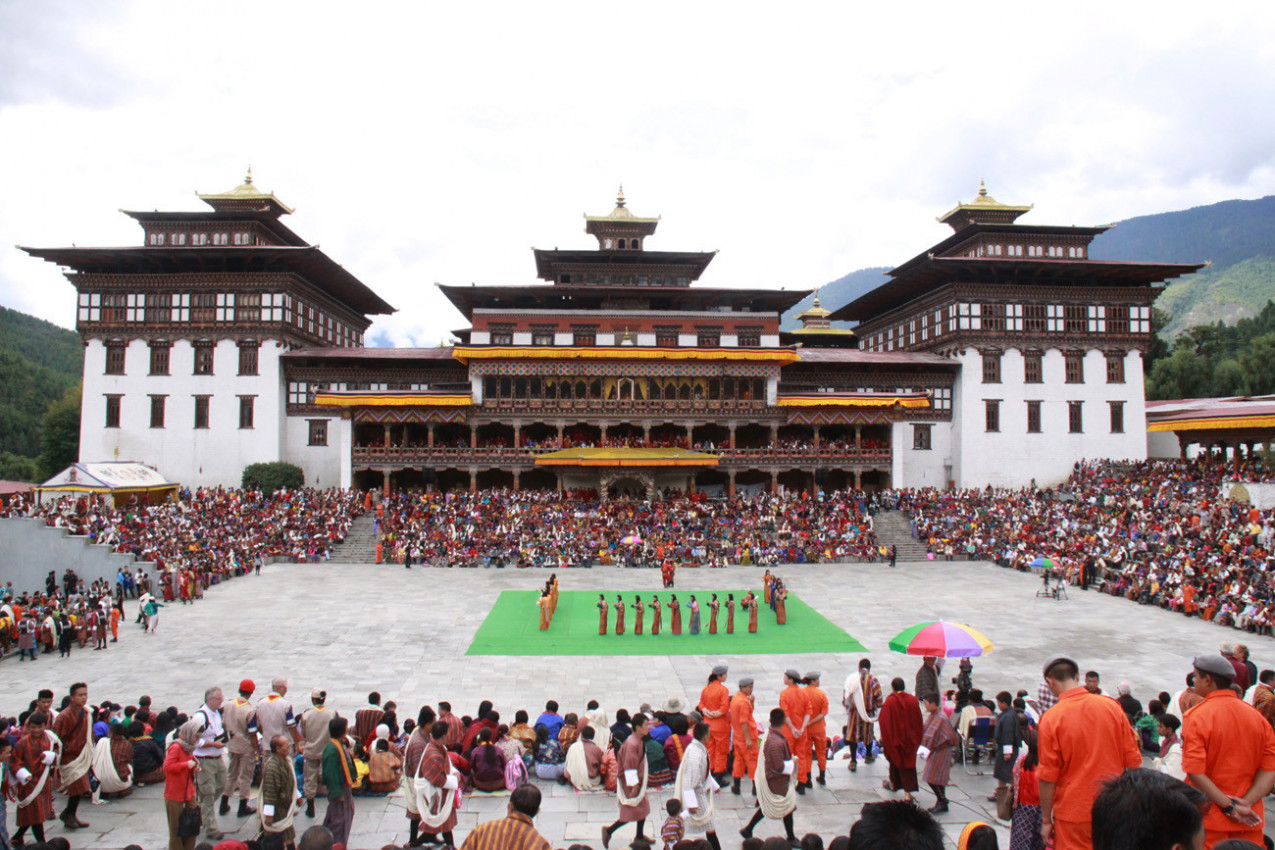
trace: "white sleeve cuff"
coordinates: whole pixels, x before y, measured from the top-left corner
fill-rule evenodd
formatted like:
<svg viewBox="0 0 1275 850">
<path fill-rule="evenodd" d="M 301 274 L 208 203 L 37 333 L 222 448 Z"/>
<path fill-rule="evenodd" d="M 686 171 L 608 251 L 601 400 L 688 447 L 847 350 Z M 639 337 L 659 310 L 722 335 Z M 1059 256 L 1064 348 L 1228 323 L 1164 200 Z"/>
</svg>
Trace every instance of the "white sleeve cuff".
<svg viewBox="0 0 1275 850">
<path fill-rule="evenodd" d="M 263 816 L 273 816 L 275 813 L 275 806 L 268 804 L 266 804 L 261 806 L 261 812 Z"/>
<path fill-rule="evenodd" d="M 454 790 L 458 788 L 458 778 L 453 774 L 449 774 L 444 783 L 444 788 L 450 790 Z"/>
<path fill-rule="evenodd" d="M 1011 754 L 1014 749 L 1012 745 L 1007 744 L 1002 746 L 1002 754 Z"/>
<path fill-rule="evenodd" d="M 626 769 L 624 773 L 624 780 L 626 785 L 634 786 L 639 783 L 639 774 L 637 769 Z"/>
<path fill-rule="evenodd" d="M 783 762 L 782 773 L 785 775 L 789 775 L 793 773 L 794 767 L 794 759 L 788 759 Z"/>
<path fill-rule="evenodd" d="M 32 775 L 26 768 L 21 768 L 16 772 L 16 777 L 20 783 L 25 783 L 31 779 Z"/>
</svg>

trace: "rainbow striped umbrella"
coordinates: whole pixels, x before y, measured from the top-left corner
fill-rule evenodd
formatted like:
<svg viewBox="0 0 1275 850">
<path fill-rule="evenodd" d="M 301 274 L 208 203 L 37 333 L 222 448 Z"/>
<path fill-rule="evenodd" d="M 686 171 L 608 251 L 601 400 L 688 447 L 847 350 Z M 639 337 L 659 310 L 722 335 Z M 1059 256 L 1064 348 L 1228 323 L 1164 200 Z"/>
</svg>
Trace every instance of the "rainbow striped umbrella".
<svg viewBox="0 0 1275 850">
<path fill-rule="evenodd" d="M 897 652 L 911 655 L 945 657 L 969 657 L 980 656 L 993 650 L 993 644 L 989 639 L 967 625 L 940 621 L 930 621 L 915 625 L 903 631 L 889 641 L 888 647 Z"/>
</svg>

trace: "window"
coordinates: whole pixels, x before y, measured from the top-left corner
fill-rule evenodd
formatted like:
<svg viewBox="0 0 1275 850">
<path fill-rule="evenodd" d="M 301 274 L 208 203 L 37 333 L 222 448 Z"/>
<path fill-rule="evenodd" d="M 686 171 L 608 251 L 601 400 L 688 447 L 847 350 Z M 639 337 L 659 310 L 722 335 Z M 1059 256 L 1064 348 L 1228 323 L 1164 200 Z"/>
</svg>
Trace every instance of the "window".
<svg viewBox="0 0 1275 850">
<path fill-rule="evenodd" d="M 491 334 L 491 344 L 501 346 L 509 346 L 513 344 L 513 331 L 496 331 Z"/>
<path fill-rule="evenodd" d="M 308 445 L 313 446 L 325 446 L 328 444 L 327 439 L 327 420 L 308 420 L 309 432 Z"/>
<path fill-rule="evenodd" d="M 720 329 L 697 329 L 697 345 L 700 347 L 720 347 Z"/>
<path fill-rule="evenodd" d="M 985 420 L 987 432 L 1000 432 L 999 410 L 1000 400 L 985 400 Z"/>
<path fill-rule="evenodd" d="M 208 244 L 208 234 L 204 233 L 195 233 L 191 235 L 191 244 L 195 246 L 202 246 Z"/>
<path fill-rule="evenodd" d="M 738 345 L 741 347 L 759 347 L 761 343 L 761 328 L 738 328 Z"/>
<path fill-rule="evenodd" d="M 239 396 L 239 429 L 252 429 L 254 426 L 254 412 L 255 396 Z"/>
<path fill-rule="evenodd" d="M 165 408 L 166 396 L 162 395 L 150 395 L 150 428 L 165 428 Z"/>
<path fill-rule="evenodd" d="M 596 337 L 595 331 L 590 330 L 586 331 L 582 330 L 577 330 L 573 332 L 573 345 L 578 346 L 594 346 Z"/>
<path fill-rule="evenodd" d="M 220 246 L 227 245 L 229 242 L 228 233 L 221 232 L 212 234 L 212 244 Z"/>
<path fill-rule="evenodd" d="M 121 395 L 115 394 L 109 394 L 105 396 L 105 422 L 104 427 L 109 428 L 120 428 L 120 423 Z"/>
<path fill-rule="evenodd" d="M 1004 331 L 1006 328 L 1006 305 L 1002 304 L 990 304 L 986 303 L 981 305 L 982 325 L 982 330 L 993 331 Z"/>
<path fill-rule="evenodd" d="M 172 295 L 167 293 L 157 293 L 145 295 L 145 322 L 150 323 L 167 323 L 171 321 L 172 315 Z"/>
<path fill-rule="evenodd" d="M 161 233 L 151 233 L 148 239 L 148 243 L 153 246 L 163 246 L 165 243 L 165 234 Z"/>
<path fill-rule="evenodd" d="M 1065 379 L 1066 383 L 1084 383 L 1084 357 L 1083 353 L 1077 352 L 1069 352 L 1065 354 Z"/>
<path fill-rule="evenodd" d="M 235 298 L 235 322 L 257 322 L 261 320 L 261 293 L 238 293 Z"/>
<path fill-rule="evenodd" d="M 293 405 L 304 405 L 309 403 L 309 383 L 293 381 L 288 384 L 288 404 Z"/>
<path fill-rule="evenodd" d="M 1027 412 L 1027 433 L 1041 433 L 1041 401 L 1037 400 L 1026 400 Z"/>
<path fill-rule="evenodd" d="M 106 343 L 106 359 L 105 374 L 110 375 L 125 375 L 126 343 Z"/>
<path fill-rule="evenodd" d="M 175 246 L 183 246 L 186 244 L 187 238 L 185 233 L 175 233 L 172 236 L 171 244 Z"/>
<path fill-rule="evenodd" d="M 678 347 L 679 343 L 679 336 L 677 328 L 657 328 L 656 333 L 656 345 L 659 347 L 666 347 L 671 348 Z"/>
<path fill-rule="evenodd" d="M 194 429 L 209 429 L 209 402 L 210 396 L 204 395 L 196 395 L 194 398 Z"/>
<path fill-rule="evenodd" d="M 913 426 L 913 450 L 930 450 L 932 447 L 932 425 L 928 424 L 917 424 Z"/>
<path fill-rule="evenodd" d="M 1047 327 L 1046 310 L 1046 305 L 1040 304 L 1026 304 L 1023 311 L 1024 319 L 1024 328 L 1026 332 L 1033 333 L 1041 333 L 1045 332 Z"/>
<path fill-rule="evenodd" d="M 215 344 L 211 342 L 197 342 L 193 344 L 194 356 L 194 362 L 193 375 L 212 375 L 214 371 L 214 360 Z"/>
<path fill-rule="evenodd" d="M 551 331 L 534 331 L 532 337 L 532 344 L 536 346 L 554 346 L 554 333 Z"/>
<path fill-rule="evenodd" d="M 1110 415 L 1110 429 L 1112 434 L 1124 433 L 1124 417 L 1123 413 L 1125 401 L 1109 401 Z"/>
<path fill-rule="evenodd" d="M 1043 367 L 1042 369 L 1043 356 L 1042 352 L 1036 351 L 1028 351 L 1024 353 L 1024 383 L 1043 383 Z"/>
<path fill-rule="evenodd" d="M 258 357 L 259 343 L 250 341 L 239 343 L 238 353 L 239 357 L 239 364 L 238 375 L 243 376 L 254 376 L 258 374 Z"/>
<path fill-rule="evenodd" d="M 1077 334 L 1086 333 L 1089 326 L 1087 305 L 1064 305 L 1064 332 Z"/>
<path fill-rule="evenodd" d="M 251 245 L 251 235 L 246 232 L 239 232 L 234 234 L 233 235 L 233 245 Z"/>
<path fill-rule="evenodd" d="M 950 411 L 952 408 L 952 389 L 948 387 L 933 388 L 932 395 L 932 405 L 934 410 L 939 411 Z"/>
<path fill-rule="evenodd" d="M 1068 401 L 1069 425 L 1069 433 L 1083 433 L 1083 401 Z"/>
<path fill-rule="evenodd" d="M 170 343 L 166 342 L 153 342 L 149 344 L 150 358 L 150 375 L 169 375 L 170 347 Z"/>
<path fill-rule="evenodd" d="M 120 293 L 110 293 L 102 295 L 102 315 L 101 320 L 106 323 L 120 324 L 127 320 L 127 295 Z"/>
<path fill-rule="evenodd" d="M 999 352 L 984 352 L 982 356 L 983 376 L 983 383 L 1001 383 L 1001 370 L 1002 354 Z"/>
<path fill-rule="evenodd" d="M 191 321 L 196 324 L 212 324 L 216 319 L 217 297 L 216 293 L 198 293 L 191 296 Z"/>
<path fill-rule="evenodd" d="M 1123 353 L 1119 352 L 1113 352 L 1106 355 L 1107 384 L 1121 384 L 1125 383 L 1125 358 Z"/>
</svg>

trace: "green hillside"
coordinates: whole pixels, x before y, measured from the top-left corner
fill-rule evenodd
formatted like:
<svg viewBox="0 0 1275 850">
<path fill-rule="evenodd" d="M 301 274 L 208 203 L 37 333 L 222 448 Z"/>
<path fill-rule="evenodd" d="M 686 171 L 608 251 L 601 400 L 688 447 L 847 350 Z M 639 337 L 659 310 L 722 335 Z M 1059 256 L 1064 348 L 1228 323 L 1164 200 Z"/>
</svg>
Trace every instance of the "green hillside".
<svg viewBox="0 0 1275 850">
<path fill-rule="evenodd" d="M 41 420 L 48 407 L 81 379 L 83 348 L 77 334 L 44 321 L 0 306 L 0 458 L 6 453 L 33 458 L 41 453 Z"/>
</svg>

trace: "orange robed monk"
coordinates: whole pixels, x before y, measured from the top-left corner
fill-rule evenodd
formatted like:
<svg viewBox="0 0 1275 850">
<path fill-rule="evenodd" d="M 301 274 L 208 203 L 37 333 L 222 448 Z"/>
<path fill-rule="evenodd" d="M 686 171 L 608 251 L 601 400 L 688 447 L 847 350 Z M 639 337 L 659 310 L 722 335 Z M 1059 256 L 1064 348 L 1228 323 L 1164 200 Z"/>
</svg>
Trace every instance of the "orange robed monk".
<svg viewBox="0 0 1275 850">
<path fill-rule="evenodd" d="M 712 669 L 707 684 L 702 690 L 698 708 L 711 729 L 708 744 L 710 771 L 714 774 L 722 774 L 726 772 L 731 743 L 731 732 L 729 715 L 730 705 L 730 694 L 725 682 L 728 671 L 727 665 L 721 663 Z"/>
</svg>

